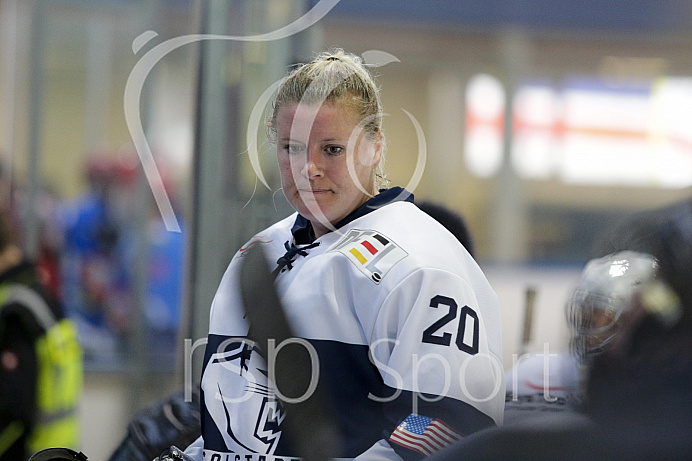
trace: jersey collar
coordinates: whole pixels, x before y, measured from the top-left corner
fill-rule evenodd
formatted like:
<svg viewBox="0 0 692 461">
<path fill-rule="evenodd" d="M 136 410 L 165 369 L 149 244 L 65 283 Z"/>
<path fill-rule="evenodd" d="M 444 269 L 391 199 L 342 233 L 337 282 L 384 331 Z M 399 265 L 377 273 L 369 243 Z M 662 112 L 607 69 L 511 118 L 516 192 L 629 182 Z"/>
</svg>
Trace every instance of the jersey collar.
<svg viewBox="0 0 692 461">
<path fill-rule="evenodd" d="M 392 203 L 402 201 L 413 203 L 414 199 L 413 194 L 400 187 L 395 187 L 388 189 L 382 189 L 379 194 L 371 198 L 336 224 L 335 228 L 339 228 L 375 210 Z M 301 215 L 299 213 L 291 230 L 296 244 L 307 244 L 312 243 L 315 239 L 314 231 L 310 221 Z"/>
</svg>

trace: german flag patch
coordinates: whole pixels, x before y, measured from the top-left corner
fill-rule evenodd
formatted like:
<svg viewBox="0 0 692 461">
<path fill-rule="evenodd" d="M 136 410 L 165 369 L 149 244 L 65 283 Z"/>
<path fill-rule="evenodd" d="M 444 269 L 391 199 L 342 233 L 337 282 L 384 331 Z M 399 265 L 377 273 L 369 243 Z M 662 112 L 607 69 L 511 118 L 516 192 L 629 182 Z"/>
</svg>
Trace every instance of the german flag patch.
<svg viewBox="0 0 692 461">
<path fill-rule="evenodd" d="M 343 254 L 364 274 L 378 285 L 389 270 L 398 262 L 408 255 L 403 249 L 379 232 L 371 230 L 352 229 L 328 251 L 337 251 Z"/>
</svg>

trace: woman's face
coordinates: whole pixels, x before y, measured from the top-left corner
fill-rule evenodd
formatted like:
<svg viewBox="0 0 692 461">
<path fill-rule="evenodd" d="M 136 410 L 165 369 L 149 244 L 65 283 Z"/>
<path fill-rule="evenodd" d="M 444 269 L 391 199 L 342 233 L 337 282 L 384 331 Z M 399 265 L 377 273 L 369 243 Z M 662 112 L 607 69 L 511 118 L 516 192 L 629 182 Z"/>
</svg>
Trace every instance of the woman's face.
<svg viewBox="0 0 692 461">
<path fill-rule="evenodd" d="M 359 126 L 360 120 L 353 109 L 338 102 L 334 104 L 314 105 L 289 105 L 279 109 L 276 120 L 277 140 L 277 155 L 284 194 L 294 209 L 311 221 L 317 237 L 331 231 L 332 227 L 375 194 L 373 183 L 374 172 L 380 160 L 382 147 L 381 141 L 372 141 Z"/>
</svg>

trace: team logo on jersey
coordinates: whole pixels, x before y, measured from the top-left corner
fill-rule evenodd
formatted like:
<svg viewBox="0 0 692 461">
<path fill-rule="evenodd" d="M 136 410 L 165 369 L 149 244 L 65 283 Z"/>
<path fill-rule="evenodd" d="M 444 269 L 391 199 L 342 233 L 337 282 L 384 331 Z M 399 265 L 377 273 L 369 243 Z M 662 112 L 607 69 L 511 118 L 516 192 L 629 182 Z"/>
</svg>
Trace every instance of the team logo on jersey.
<svg viewBox="0 0 692 461">
<path fill-rule="evenodd" d="M 328 251 L 337 251 L 343 254 L 363 273 L 376 283 L 379 284 L 389 270 L 398 262 L 408 255 L 404 250 L 382 234 L 372 230 L 363 230 L 353 229 Z"/>
<path fill-rule="evenodd" d="M 254 347 L 245 342 L 228 338 L 220 343 L 215 353 L 210 356 L 201 380 L 204 391 L 203 407 L 212 419 L 206 424 L 214 424 L 222 439 L 213 446 L 208 445 L 213 442 L 205 440 L 208 449 L 227 450 L 237 453 L 249 453 L 274 454 L 281 435 L 281 423 L 284 418 L 284 410 L 282 404 L 273 392 L 273 384 L 268 381 L 265 362 Z"/>
</svg>

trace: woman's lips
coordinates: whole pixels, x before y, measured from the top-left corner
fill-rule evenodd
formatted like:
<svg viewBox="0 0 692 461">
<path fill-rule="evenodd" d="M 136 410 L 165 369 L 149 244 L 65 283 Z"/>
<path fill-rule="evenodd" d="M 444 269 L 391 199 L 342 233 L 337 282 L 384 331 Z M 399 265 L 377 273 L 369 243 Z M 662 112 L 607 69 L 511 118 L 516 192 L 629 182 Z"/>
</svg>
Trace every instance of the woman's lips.
<svg viewBox="0 0 692 461">
<path fill-rule="evenodd" d="M 311 195 L 316 195 L 323 194 L 331 192 L 331 190 L 329 189 L 311 189 L 309 190 L 300 190 L 301 195 L 302 194 Z"/>
</svg>

